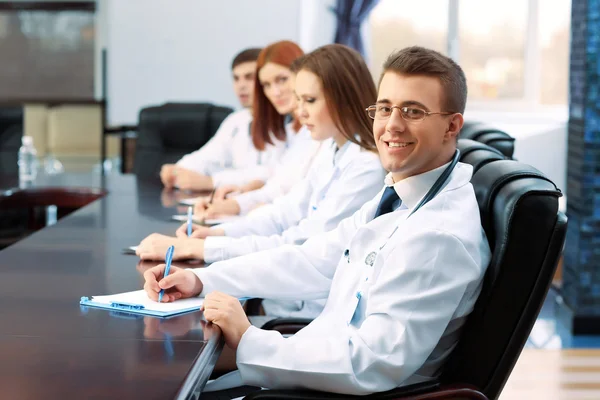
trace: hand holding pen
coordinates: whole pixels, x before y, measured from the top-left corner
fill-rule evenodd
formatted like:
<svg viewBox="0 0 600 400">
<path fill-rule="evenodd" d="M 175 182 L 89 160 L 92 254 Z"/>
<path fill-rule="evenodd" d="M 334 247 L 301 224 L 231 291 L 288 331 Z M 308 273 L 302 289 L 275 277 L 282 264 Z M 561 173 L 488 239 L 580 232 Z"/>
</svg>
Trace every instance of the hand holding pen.
<svg viewBox="0 0 600 400">
<path fill-rule="evenodd" d="M 166 259 L 166 265 L 164 271 L 163 280 L 168 277 L 170 271 L 173 255 L 174 250 L 174 246 L 170 246 L 167 251 L 165 261 Z M 158 303 L 162 302 L 162 300 L 164 293 L 164 289 L 161 289 L 158 295 Z"/>
</svg>

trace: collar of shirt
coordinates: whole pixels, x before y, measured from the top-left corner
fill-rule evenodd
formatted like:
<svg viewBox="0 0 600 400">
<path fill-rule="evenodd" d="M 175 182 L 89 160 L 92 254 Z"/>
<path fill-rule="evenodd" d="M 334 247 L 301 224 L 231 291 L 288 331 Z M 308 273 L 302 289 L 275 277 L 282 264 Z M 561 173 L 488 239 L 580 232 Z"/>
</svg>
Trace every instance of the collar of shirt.
<svg viewBox="0 0 600 400">
<path fill-rule="evenodd" d="M 333 154 L 332 160 L 333 166 L 342 169 L 352 161 L 361 149 L 360 146 L 350 141 L 346 141 L 346 142 L 341 148 L 337 148 L 337 146 L 334 139 L 328 139 L 330 142 L 329 146 L 332 150 Z"/>
<path fill-rule="evenodd" d="M 402 201 L 402 204 L 409 208 L 413 208 L 424 195 L 428 192 L 435 182 L 442 174 L 446 167 L 450 166 L 450 162 L 449 162 L 437 168 L 418 175 L 415 175 L 404 179 L 398 182 L 394 183 L 391 172 L 387 174 L 384 181 L 386 186 L 393 186 L 396 192 Z"/>
</svg>

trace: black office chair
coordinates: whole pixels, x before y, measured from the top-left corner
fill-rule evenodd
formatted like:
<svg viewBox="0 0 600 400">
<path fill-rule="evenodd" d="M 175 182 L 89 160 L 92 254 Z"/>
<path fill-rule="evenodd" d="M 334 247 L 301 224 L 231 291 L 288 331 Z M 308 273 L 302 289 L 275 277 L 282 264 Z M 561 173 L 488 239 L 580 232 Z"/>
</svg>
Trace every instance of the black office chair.
<svg viewBox="0 0 600 400">
<path fill-rule="evenodd" d="M 18 182 L 17 178 L 18 174 L 18 151 L 21 145 L 21 139 L 23 135 L 23 112 L 22 107 L 2 107 L 0 110 L 0 175 L 7 177 L 14 177 L 15 182 Z M 10 210 L 0 207 L 0 249 L 12 244 L 29 233 L 26 228 L 27 214 L 24 210 L 12 209 Z M 10 189 L 7 187 L 1 188 L 0 189 Z"/>
<path fill-rule="evenodd" d="M 492 250 L 492 259 L 487 271 L 482 291 L 473 311 L 463 329 L 460 341 L 450 357 L 439 379 L 432 382 L 407 386 L 368 396 L 351 396 L 311 391 L 276 390 L 262 391 L 246 396 L 247 400 L 270 399 L 345 399 L 352 398 L 393 399 L 497 399 L 519 356 L 540 310 L 552 280 L 565 241 L 567 217 L 558 210 L 558 199 L 562 194 L 555 184 L 533 167 L 510 160 L 499 160 L 484 165 L 473 176 L 472 181 L 481 213 L 482 223 Z"/>
<path fill-rule="evenodd" d="M 21 107 L 10 107 L 6 108 L 0 108 L 0 174 L 5 175 L 18 174 L 18 168 L 17 163 L 18 159 L 18 151 L 21 145 L 21 139 L 23 135 L 23 112 Z"/>
<path fill-rule="evenodd" d="M 133 170 L 136 175 L 145 177 L 158 176 L 161 166 L 166 163 L 175 163 L 183 156 L 202 147 L 215 133 L 222 122 L 233 110 L 229 108 L 206 103 L 167 103 L 160 106 L 147 107 L 140 111 Z"/>
<path fill-rule="evenodd" d="M 506 159 L 506 157 L 497 149 L 482 143 L 468 139 L 458 139 L 457 147 L 460 151 L 460 158 L 461 162 L 467 163 L 473 166 L 473 173 L 477 172 L 483 166 L 491 162 Z"/>
<path fill-rule="evenodd" d="M 485 123 L 472 121 L 473 122 L 465 122 L 459 136 L 462 139 L 471 139 L 488 145 L 497 149 L 509 159 L 512 159 L 514 152 L 514 145 L 515 139 L 505 132 L 499 129 Z"/>
</svg>

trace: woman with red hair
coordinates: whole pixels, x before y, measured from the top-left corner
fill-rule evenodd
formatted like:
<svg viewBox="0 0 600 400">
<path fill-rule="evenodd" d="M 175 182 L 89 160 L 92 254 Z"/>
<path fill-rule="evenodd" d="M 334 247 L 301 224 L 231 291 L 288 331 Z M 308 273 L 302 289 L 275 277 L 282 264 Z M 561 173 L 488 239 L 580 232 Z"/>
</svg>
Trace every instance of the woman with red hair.
<svg viewBox="0 0 600 400">
<path fill-rule="evenodd" d="M 240 142 L 230 141 L 228 151 L 232 153 L 250 149 L 239 145 L 245 140 L 254 154 L 248 154 L 246 164 L 229 167 L 217 165 L 202 171 L 195 171 L 194 165 L 186 165 L 190 171 L 183 170 L 177 171 L 173 184 L 182 189 L 203 190 L 220 189 L 213 198 L 220 199 L 232 191 L 243 192 L 259 188 L 281 167 L 280 162 L 294 157 L 297 165 L 308 164 L 310 158 L 306 152 L 312 152 L 316 145 L 311 139 L 308 131 L 300 132 L 300 125 L 293 116 L 295 105 L 292 77 L 289 67 L 295 59 L 304 54 L 298 45 L 289 41 L 281 41 L 269 45 L 260 52 L 256 64 L 256 77 L 251 114 L 252 122 L 247 123 L 250 133 L 246 130 L 240 130 L 236 135 L 245 135 Z M 306 168 L 300 169 L 302 173 L 289 176 L 285 183 L 274 185 L 276 196 L 280 194 L 303 177 Z M 187 164 L 194 162 L 190 159 Z"/>
<path fill-rule="evenodd" d="M 306 128 L 302 128 L 295 113 L 296 99 L 294 92 L 294 75 L 290 69 L 293 62 L 304 54 L 298 45 L 290 41 L 279 41 L 264 48 L 259 55 L 257 61 L 257 76 L 255 83 L 253 106 L 253 121 L 251 125 L 251 138 L 256 149 L 265 151 L 265 159 L 263 163 L 274 166 L 274 173 L 267 181 L 260 179 L 254 180 L 244 185 L 233 184 L 220 186 L 216 191 L 212 203 L 205 199 L 196 203 L 195 214 L 203 214 L 204 219 L 222 215 L 245 214 L 261 204 L 270 203 L 276 198 L 288 192 L 291 187 L 305 177 L 309 166 L 319 146 L 318 142 L 311 139 L 310 133 Z M 279 148 L 283 145 L 286 149 L 283 154 L 273 151 L 267 151 L 271 147 Z M 235 199 L 225 199 L 229 195 L 235 195 Z"/>
</svg>

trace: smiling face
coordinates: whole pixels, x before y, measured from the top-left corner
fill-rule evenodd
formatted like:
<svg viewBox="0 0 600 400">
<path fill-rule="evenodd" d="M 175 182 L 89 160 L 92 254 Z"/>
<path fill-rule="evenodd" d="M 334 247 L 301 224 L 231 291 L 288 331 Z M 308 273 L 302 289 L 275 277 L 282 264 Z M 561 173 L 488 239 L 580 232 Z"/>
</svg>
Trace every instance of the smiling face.
<svg viewBox="0 0 600 400">
<path fill-rule="evenodd" d="M 255 84 L 255 80 L 256 60 L 239 64 L 232 70 L 234 90 L 241 104 L 244 108 L 248 108 L 252 106 L 253 96 Z"/>
<path fill-rule="evenodd" d="M 260 70 L 258 74 L 260 83 L 267 98 L 275 108 L 279 114 L 283 115 L 291 113 L 294 109 L 296 105 L 293 90 L 293 84 L 292 73 L 289 68 L 268 61 Z"/>
<path fill-rule="evenodd" d="M 395 182 L 411 176 L 423 173 L 441 166 L 450 160 L 456 148 L 456 138 L 462 126 L 462 114 L 442 115 L 430 115 L 419 121 L 407 121 L 403 119 L 398 109 L 394 108 L 390 116 L 385 119 L 375 118 L 373 128 L 374 136 L 382 164 L 386 170 L 391 172 Z M 435 77 L 420 75 L 406 75 L 390 71 L 384 74 L 379 87 L 377 106 L 394 106 L 419 108 L 429 112 L 443 112 L 443 90 L 440 80 Z"/>
<path fill-rule="evenodd" d="M 341 136 L 332 119 L 325 97 L 321 81 L 318 76 L 311 72 L 302 70 L 297 73 L 295 81 L 295 93 L 297 97 L 297 113 L 301 123 L 309 129 L 314 140 L 322 141 L 329 138 Z"/>
</svg>

